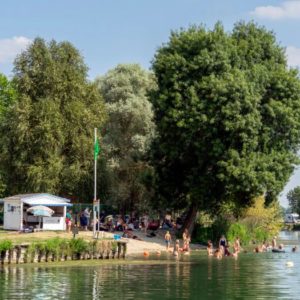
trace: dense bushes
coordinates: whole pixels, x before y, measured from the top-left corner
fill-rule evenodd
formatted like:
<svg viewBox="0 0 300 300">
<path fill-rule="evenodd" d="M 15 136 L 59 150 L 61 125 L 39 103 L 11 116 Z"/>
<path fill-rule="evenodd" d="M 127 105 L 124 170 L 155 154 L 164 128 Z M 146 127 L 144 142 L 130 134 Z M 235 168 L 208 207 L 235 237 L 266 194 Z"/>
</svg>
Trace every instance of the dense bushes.
<svg viewBox="0 0 300 300">
<path fill-rule="evenodd" d="M 207 222 L 204 224 L 200 218 L 194 232 L 194 241 L 205 243 L 211 239 L 216 245 L 222 234 L 226 235 L 228 241 L 232 243 L 238 235 L 243 245 L 247 245 L 251 242 L 262 242 L 271 238 L 272 236 L 277 234 L 282 227 L 283 223 L 281 211 L 280 207 L 276 201 L 268 206 L 265 205 L 265 200 L 263 196 L 254 198 L 253 205 L 239 212 L 239 217 L 235 217 L 233 212 L 235 208 L 229 207 L 225 207 L 218 217 L 212 218 L 208 227 Z"/>
<path fill-rule="evenodd" d="M 0 246 L 1 262 L 3 263 L 8 252 L 11 259 L 12 255 L 11 252 L 15 250 L 19 258 L 15 261 L 18 263 L 22 252 L 23 258 L 20 260 L 26 263 L 32 262 L 51 261 L 57 261 L 70 259 L 75 260 L 80 259 L 107 258 L 111 257 L 114 258 L 118 249 L 118 258 L 121 253 L 121 245 L 119 249 L 116 241 L 109 239 L 87 241 L 82 238 L 72 239 L 70 240 L 57 237 L 45 241 L 35 242 L 27 246 L 19 246 L 21 245 L 14 246 L 11 241 L 7 240 L 0 242 Z M 126 248 L 124 245 L 123 249 L 123 253 L 122 257 L 125 257 Z M 23 253 L 21 248 L 26 249 Z"/>
<path fill-rule="evenodd" d="M 5 263 L 4 262 L 4 260 L 6 256 L 7 251 L 10 251 L 13 247 L 13 245 L 11 241 L 9 240 L 2 240 L 4 241 L 0 241 L 0 256 L 1 264 Z"/>
</svg>

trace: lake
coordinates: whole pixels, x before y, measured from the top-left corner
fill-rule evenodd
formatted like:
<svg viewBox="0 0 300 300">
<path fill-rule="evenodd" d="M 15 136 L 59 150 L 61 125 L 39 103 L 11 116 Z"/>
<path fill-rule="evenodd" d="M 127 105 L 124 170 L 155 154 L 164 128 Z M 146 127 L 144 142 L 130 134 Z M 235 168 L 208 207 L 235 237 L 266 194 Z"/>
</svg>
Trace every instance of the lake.
<svg viewBox="0 0 300 300">
<path fill-rule="evenodd" d="M 165 260 L 167 264 L 139 265 L 111 265 L 80 267 L 69 266 L 61 267 L 42 267 L 37 265 L 25 266 L 7 266 L 0 268 L 0 299 L 83 299 L 181 299 L 288 299 L 300 299 L 300 252 L 291 253 L 291 245 L 299 245 L 299 236 L 297 232 L 282 232 L 281 237 L 287 245 L 285 254 L 265 253 L 249 253 L 241 254 L 237 260 L 229 257 L 219 261 L 213 258 L 208 258 L 204 253 L 196 252 L 189 256 L 182 256 L 175 264 L 172 256 L 163 256 L 159 259 Z M 294 267 L 290 268 L 285 265 L 288 260 L 294 262 Z M 157 259 L 154 254 L 150 259 Z"/>
</svg>

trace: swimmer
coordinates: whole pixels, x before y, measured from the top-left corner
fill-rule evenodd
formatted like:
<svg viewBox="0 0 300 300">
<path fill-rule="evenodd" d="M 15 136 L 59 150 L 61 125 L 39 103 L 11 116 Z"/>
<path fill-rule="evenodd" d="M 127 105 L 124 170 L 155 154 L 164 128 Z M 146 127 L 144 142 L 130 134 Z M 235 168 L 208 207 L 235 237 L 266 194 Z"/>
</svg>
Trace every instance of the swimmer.
<svg viewBox="0 0 300 300">
<path fill-rule="evenodd" d="M 214 257 L 216 257 L 218 259 L 222 259 L 222 255 L 223 256 L 220 250 L 221 249 L 217 249 L 214 253 Z"/>
<path fill-rule="evenodd" d="M 213 245 L 210 239 L 207 244 L 207 252 L 208 256 L 213 256 Z"/>
<path fill-rule="evenodd" d="M 174 256 L 178 256 L 179 254 L 180 247 L 179 244 L 179 240 L 176 240 L 174 247 L 173 254 Z"/>
</svg>

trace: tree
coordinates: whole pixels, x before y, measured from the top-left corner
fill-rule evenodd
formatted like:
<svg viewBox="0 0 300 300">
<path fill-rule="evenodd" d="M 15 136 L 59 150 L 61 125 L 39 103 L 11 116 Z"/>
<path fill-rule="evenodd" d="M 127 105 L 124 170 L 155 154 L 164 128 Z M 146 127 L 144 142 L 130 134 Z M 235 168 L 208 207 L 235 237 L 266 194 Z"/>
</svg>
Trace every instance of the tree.
<svg viewBox="0 0 300 300">
<path fill-rule="evenodd" d="M 289 203 L 290 209 L 291 207 L 292 212 L 296 212 L 296 213 L 300 214 L 300 186 L 298 186 L 288 192 L 287 197 Z"/>
<path fill-rule="evenodd" d="M 287 67 L 284 48 L 277 44 L 274 34 L 252 23 L 237 23 L 231 33 L 226 33 L 219 22 L 212 31 L 202 27 L 193 26 L 186 30 L 171 33 L 169 42 L 158 49 L 153 62 L 153 69 L 157 79 L 158 89 L 152 93 L 152 101 L 157 129 L 157 135 L 152 147 L 152 160 L 156 173 L 156 185 L 157 197 L 162 205 L 183 208 L 190 207 L 187 227 L 191 228 L 198 208 L 215 211 L 226 201 L 233 201 L 242 206 L 251 204 L 252 199 L 262 194 L 266 195 L 267 202 L 274 200 L 288 180 L 298 162 L 296 153 L 299 146 L 300 136 L 300 85 L 297 71 Z"/>
<path fill-rule="evenodd" d="M 147 96 L 148 91 L 153 88 L 154 84 L 153 77 L 150 73 L 145 71 L 138 64 L 130 64 L 126 65 L 119 65 L 97 80 L 99 88 L 105 102 L 108 118 L 105 125 L 103 141 L 104 157 L 107 161 L 108 165 L 108 172 L 110 180 L 110 202 L 118 206 L 123 212 L 137 210 L 145 209 L 149 196 L 149 192 L 143 183 L 144 179 L 151 170 L 145 158 L 152 138 L 154 133 L 153 115 L 152 108 Z"/>
<path fill-rule="evenodd" d="M 0 118 L 1 122 L 3 120 L 4 116 L 8 109 L 14 102 L 16 98 L 16 92 L 14 88 L 12 83 L 2 74 L 0 72 Z"/>
<path fill-rule="evenodd" d="M 9 109 L 14 102 L 16 98 L 16 92 L 12 84 L 4 75 L 0 73 L 0 122 L 1 124 L 4 120 Z M 4 196 L 6 187 L 4 172 L 2 168 L 0 168 L 0 197 Z"/>
<path fill-rule="evenodd" d="M 87 80 L 87 68 L 81 56 L 76 48 L 68 42 L 59 43 L 52 41 L 47 44 L 42 38 L 36 38 L 28 49 L 19 55 L 15 61 L 13 82 L 17 91 L 17 100 L 8 113 L 7 117 L 1 125 L 2 158 L 1 164 L 5 171 L 8 183 L 8 190 L 9 194 L 31 192 L 48 192 L 90 200 L 92 199 L 93 190 L 88 188 L 93 179 L 93 129 L 102 125 L 104 118 L 104 106 L 96 86 Z"/>
</svg>

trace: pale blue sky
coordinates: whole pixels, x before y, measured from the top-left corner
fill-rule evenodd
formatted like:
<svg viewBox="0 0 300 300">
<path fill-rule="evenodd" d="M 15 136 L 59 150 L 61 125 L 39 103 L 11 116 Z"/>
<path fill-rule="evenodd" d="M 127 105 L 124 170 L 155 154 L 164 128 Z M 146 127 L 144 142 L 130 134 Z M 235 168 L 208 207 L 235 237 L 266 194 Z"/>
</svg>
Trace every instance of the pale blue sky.
<svg viewBox="0 0 300 300">
<path fill-rule="evenodd" d="M 91 79 L 108 71 L 119 63 L 139 63 L 145 68 L 149 68 L 152 59 L 156 49 L 163 43 L 167 41 L 171 30 L 189 26 L 191 24 L 204 24 L 211 28 L 217 21 L 221 21 L 227 30 L 231 30 L 234 23 L 240 20 L 254 20 L 275 32 L 278 40 L 283 46 L 287 47 L 288 60 L 291 66 L 300 66 L 300 36 L 297 31 L 300 26 L 300 0 L 289 1 L 259 0 L 246 1 L 240 0 L 212 0 L 208 1 L 200 0 L 60 0 L 7 0 L 1 2 L 0 17 L 0 72 L 10 76 L 12 69 L 12 62 L 16 54 L 20 52 L 33 39 L 38 36 L 47 40 L 54 39 L 58 41 L 67 40 L 73 43 L 81 52 L 90 69 L 89 74 Z M 285 192 L 299 184 L 300 170 L 292 177 L 281 198 L 282 204 L 286 206 L 285 197 Z"/>
</svg>

